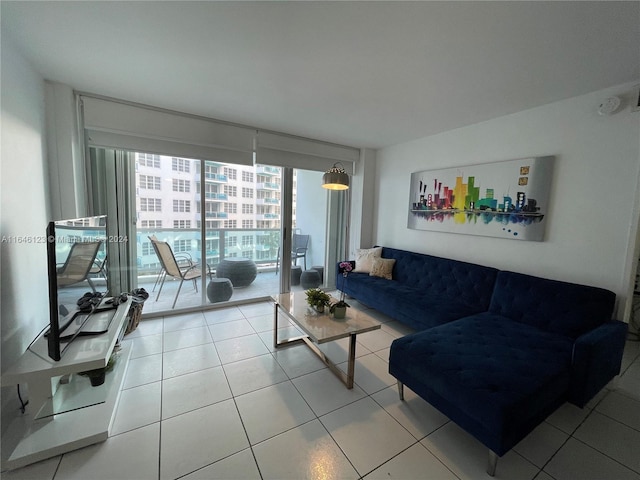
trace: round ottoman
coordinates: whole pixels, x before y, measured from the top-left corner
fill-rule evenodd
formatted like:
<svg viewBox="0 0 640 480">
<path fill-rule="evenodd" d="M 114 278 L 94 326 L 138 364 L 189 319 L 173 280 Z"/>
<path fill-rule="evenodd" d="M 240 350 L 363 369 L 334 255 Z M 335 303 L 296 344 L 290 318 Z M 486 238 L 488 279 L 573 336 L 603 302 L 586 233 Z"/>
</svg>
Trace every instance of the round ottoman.
<svg viewBox="0 0 640 480">
<path fill-rule="evenodd" d="M 231 297 L 233 293 L 233 286 L 231 281 L 227 278 L 212 278 L 207 287 L 207 296 L 210 302 L 215 303 L 219 302 L 228 301 Z"/>
<path fill-rule="evenodd" d="M 321 285 L 324 281 L 324 266 L 312 266 L 311 269 L 314 270 L 318 271 L 318 272 L 320 275 L 320 279 Z"/>
<path fill-rule="evenodd" d="M 301 286 L 305 289 L 316 288 L 321 285 L 320 275 L 318 271 L 314 269 L 310 269 L 305 271 L 301 273 L 300 282 Z"/>
<path fill-rule="evenodd" d="M 219 278 L 225 278 L 229 279 L 234 287 L 245 287 L 250 285 L 255 279 L 257 275 L 257 266 L 253 260 L 244 258 L 226 258 L 219 263 L 216 270 L 216 276 Z"/>
<path fill-rule="evenodd" d="M 302 267 L 300 266 L 292 266 L 291 269 L 291 285 L 300 285 L 300 279 L 302 271 Z"/>
</svg>

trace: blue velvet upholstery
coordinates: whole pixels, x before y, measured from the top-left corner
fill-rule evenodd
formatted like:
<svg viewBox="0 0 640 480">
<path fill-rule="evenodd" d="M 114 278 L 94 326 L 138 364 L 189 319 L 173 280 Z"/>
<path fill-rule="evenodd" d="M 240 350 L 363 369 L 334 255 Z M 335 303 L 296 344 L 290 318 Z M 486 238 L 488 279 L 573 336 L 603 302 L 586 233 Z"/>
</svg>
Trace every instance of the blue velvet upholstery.
<svg viewBox="0 0 640 480">
<path fill-rule="evenodd" d="M 580 335 L 611 319 L 615 301 L 615 293 L 599 288 L 546 279 L 512 272 L 500 271 L 498 275 L 489 311 L 506 317 L 512 320 L 529 324 L 544 330 L 568 336 L 575 339 Z"/>
<path fill-rule="evenodd" d="M 424 329 L 477 313 L 487 311 L 491 298 L 497 273 L 497 269 L 459 261 L 383 247 L 382 257 L 396 259 L 392 274 L 394 279 L 387 280 L 364 273 L 350 273 L 345 282 L 340 272 L 336 271 L 337 287 L 366 305 L 376 309 L 416 329 Z"/>
<path fill-rule="evenodd" d="M 571 368 L 572 339 L 546 332 L 522 323 L 507 321 L 502 317 L 488 313 L 482 313 L 397 339 L 392 343 L 389 361 L 389 370 L 391 374 L 437 408 L 499 455 L 504 454 L 566 400 Z"/>
<path fill-rule="evenodd" d="M 627 324 L 611 320 L 615 302 L 615 293 L 600 288 L 557 281 L 384 247 L 381 256 L 396 259 L 391 281 L 361 273 L 351 273 L 344 284 L 342 274 L 337 277 L 338 288 L 362 302 L 419 331 L 395 340 L 391 346 L 389 361 L 390 373 L 499 455 L 503 455 L 567 400 L 582 407 L 619 372 L 627 329 Z"/>
</svg>

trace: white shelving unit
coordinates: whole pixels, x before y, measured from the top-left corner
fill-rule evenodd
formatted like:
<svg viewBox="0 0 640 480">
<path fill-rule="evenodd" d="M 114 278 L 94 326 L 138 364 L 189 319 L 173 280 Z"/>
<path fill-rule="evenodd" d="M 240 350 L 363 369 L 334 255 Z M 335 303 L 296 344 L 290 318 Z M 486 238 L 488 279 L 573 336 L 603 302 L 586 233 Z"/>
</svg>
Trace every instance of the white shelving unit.
<svg viewBox="0 0 640 480">
<path fill-rule="evenodd" d="M 9 443 L 15 445 L 10 456 L 3 460 L 3 468 L 14 469 L 79 448 L 103 441 L 108 438 L 130 355 L 130 346 L 125 346 L 117 352 L 118 357 L 113 369 L 108 372 L 103 385 L 92 387 L 88 378 L 77 373 L 105 367 L 123 331 L 131 303 L 130 299 L 117 307 L 115 314 L 111 311 L 101 312 L 92 315 L 113 315 L 108 332 L 100 335 L 75 338 L 64 353 L 60 361 L 54 361 L 47 355 L 47 340 L 42 333 L 17 362 L 2 375 L 1 384 L 7 386 L 28 383 L 29 391 L 29 401 L 25 415 L 15 421 L 3 442 L 3 451 Z M 70 380 L 64 383 L 59 382 L 61 377 Z"/>
</svg>

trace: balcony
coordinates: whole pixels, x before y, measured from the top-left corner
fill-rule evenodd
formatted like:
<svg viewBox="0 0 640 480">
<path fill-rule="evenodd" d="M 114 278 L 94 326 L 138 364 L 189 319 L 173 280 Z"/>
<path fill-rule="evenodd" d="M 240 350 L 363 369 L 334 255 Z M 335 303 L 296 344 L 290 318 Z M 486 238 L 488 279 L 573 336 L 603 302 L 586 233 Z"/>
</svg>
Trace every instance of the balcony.
<svg viewBox="0 0 640 480">
<path fill-rule="evenodd" d="M 205 217 L 208 218 L 224 219 L 228 218 L 228 213 L 224 212 L 205 212 Z"/>
<path fill-rule="evenodd" d="M 228 178 L 226 175 L 220 174 L 206 173 L 205 171 L 205 180 L 209 182 L 216 183 L 228 183 Z"/>
<path fill-rule="evenodd" d="M 280 189 L 280 185 L 276 183 L 272 182 L 265 182 L 261 183 L 256 183 L 256 189 L 258 190 L 262 190 L 279 191 Z"/>
<path fill-rule="evenodd" d="M 282 172 L 280 172 L 280 168 L 276 167 L 266 166 L 256 166 L 256 173 L 258 174 L 271 175 L 278 175 Z"/>
<path fill-rule="evenodd" d="M 228 201 L 228 195 L 224 193 L 205 192 L 205 198 L 208 199 L 218 201 Z"/>
<path fill-rule="evenodd" d="M 259 220 L 275 220 L 280 218 L 280 214 L 270 213 L 266 213 L 262 214 L 256 214 L 256 219 Z"/>
<path fill-rule="evenodd" d="M 259 205 L 279 205 L 280 203 L 280 199 L 274 198 L 260 198 L 256 199 L 256 204 Z"/>
</svg>

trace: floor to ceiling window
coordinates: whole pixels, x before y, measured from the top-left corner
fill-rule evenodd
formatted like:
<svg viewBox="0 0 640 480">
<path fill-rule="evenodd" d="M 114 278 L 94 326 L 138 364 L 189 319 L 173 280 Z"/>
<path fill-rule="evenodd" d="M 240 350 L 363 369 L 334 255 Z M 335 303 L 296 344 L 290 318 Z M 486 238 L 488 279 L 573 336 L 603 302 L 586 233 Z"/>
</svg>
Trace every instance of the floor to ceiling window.
<svg viewBox="0 0 640 480">
<path fill-rule="evenodd" d="M 283 197 L 284 168 L 266 165 L 244 165 L 137 152 L 120 152 L 119 168 L 93 176 L 94 190 L 102 198 L 96 205 L 117 205 L 129 214 L 132 220 L 123 222 L 127 237 L 132 239 L 129 258 L 123 258 L 121 267 L 134 272 L 129 288 L 145 288 L 151 295 L 144 308 L 145 314 L 214 306 L 226 302 L 241 302 L 264 298 L 286 290 L 302 290 L 301 273 L 318 266 L 320 286 L 332 283 L 326 274 L 334 270 L 326 264 L 329 257 L 335 259 L 335 247 L 327 231 L 341 228 L 329 216 L 332 193 L 321 188 L 322 172 L 297 169 L 291 169 L 291 200 L 285 203 Z M 154 241 L 164 243 L 182 272 L 199 270 L 204 275 L 183 281 L 179 276 L 168 274 L 170 269 Z M 230 295 L 208 289 L 215 277 L 229 278 L 233 285 Z M 295 249 L 296 255 L 286 252 L 282 239 L 286 234 L 292 242 L 296 237 L 304 237 L 307 242 Z M 110 177 L 120 178 L 121 188 L 105 189 L 103 184 L 111 182 Z M 109 157 L 105 150 L 92 148 L 92 159 Z M 110 151 L 114 162 L 118 163 L 116 151 Z M 291 216 L 283 216 L 284 209 L 291 209 Z M 291 217 L 291 225 L 284 225 L 284 218 Z M 289 281 L 282 283 L 283 274 Z"/>
</svg>

